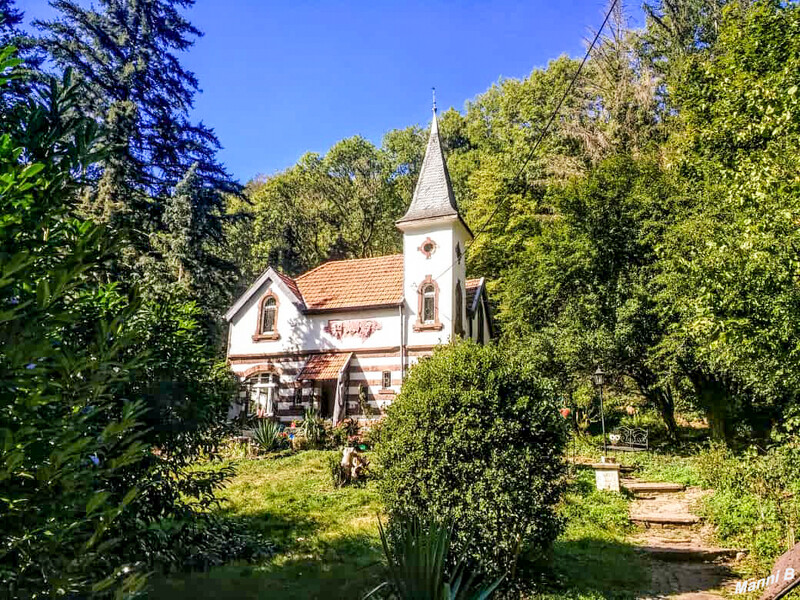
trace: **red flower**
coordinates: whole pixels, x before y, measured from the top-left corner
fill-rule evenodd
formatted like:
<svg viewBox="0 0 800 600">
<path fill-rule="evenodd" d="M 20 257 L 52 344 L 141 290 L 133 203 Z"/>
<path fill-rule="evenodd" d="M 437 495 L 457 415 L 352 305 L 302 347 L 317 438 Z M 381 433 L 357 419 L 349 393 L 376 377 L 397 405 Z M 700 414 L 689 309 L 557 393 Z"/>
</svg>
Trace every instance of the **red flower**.
<svg viewBox="0 0 800 600">
<path fill-rule="evenodd" d="M 568 418 L 572 411 L 568 408 L 564 407 L 565 408 L 561 408 L 559 412 L 564 419 Z"/>
</svg>

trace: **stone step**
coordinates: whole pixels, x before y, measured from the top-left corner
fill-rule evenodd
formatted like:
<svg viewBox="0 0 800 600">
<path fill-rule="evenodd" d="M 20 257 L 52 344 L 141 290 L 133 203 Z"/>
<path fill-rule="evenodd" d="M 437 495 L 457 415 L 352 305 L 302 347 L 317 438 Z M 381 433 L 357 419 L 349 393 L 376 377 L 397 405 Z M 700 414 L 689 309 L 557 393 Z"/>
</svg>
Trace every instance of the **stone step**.
<svg viewBox="0 0 800 600">
<path fill-rule="evenodd" d="M 622 482 L 622 484 L 625 488 L 634 493 L 669 493 L 685 491 L 685 485 L 676 483 L 658 482 Z"/>
<path fill-rule="evenodd" d="M 642 523 L 646 525 L 652 524 L 669 525 L 692 525 L 700 522 L 700 518 L 694 515 L 680 514 L 675 514 L 657 513 L 655 514 L 635 514 L 630 516 L 630 520 L 636 523 Z"/>
<path fill-rule="evenodd" d="M 741 557 L 747 551 L 742 549 L 722 548 L 709 548 L 694 546 L 673 547 L 665 546 L 639 546 L 635 550 L 648 554 L 650 557 L 665 561 L 686 562 L 713 562 L 722 559 L 736 559 Z"/>
</svg>

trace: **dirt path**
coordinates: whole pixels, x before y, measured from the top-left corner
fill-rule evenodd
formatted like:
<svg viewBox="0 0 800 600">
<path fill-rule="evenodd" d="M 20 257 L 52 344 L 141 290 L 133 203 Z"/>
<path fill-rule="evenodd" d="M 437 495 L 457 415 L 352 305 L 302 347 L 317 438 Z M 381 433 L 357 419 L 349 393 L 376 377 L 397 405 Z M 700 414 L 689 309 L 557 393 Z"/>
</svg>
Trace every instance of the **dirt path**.
<svg viewBox="0 0 800 600">
<path fill-rule="evenodd" d="M 651 587 L 641 599 L 702 600 L 713 600 L 723 598 L 723 590 L 731 585 L 734 575 L 729 566 L 737 555 L 737 551 L 715 547 L 710 541 L 710 529 L 702 525 L 693 510 L 705 492 L 696 487 L 678 491 L 638 490 L 630 511 L 632 521 L 638 522 L 638 530 L 632 541 L 649 556 L 652 563 Z M 627 487 L 633 490 L 638 482 L 627 480 Z"/>
</svg>

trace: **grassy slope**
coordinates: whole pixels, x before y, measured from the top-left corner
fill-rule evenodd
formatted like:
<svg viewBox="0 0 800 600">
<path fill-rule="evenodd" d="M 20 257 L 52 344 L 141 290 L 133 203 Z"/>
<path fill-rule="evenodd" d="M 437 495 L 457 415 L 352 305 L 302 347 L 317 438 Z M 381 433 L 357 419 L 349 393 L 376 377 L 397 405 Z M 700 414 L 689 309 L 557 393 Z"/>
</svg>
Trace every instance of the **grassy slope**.
<svg viewBox="0 0 800 600">
<path fill-rule="evenodd" d="M 313 599 L 360 598 L 364 589 L 379 582 L 380 575 L 377 563 L 380 559 L 376 517 L 378 506 L 373 484 L 360 488 L 333 489 L 328 468 L 329 452 L 308 451 L 281 458 L 236 461 L 237 475 L 221 494 L 224 512 L 245 521 L 264 533 L 279 546 L 276 556 L 260 565 L 233 565 L 155 582 L 150 597 L 174 600 L 189 598 L 243 599 L 258 598 Z"/>
<path fill-rule="evenodd" d="M 562 514 L 566 519 L 566 530 L 556 542 L 553 553 L 551 580 L 557 584 L 551 591 L 537 597 L 548 600 L 573 599 L 577 600 L 602 599 L 624 599 L 633 598 L 646 587 L 650 580 L 649 565 L 626 540 L 631 528 L 628 518 L 628 498 L 608 492 L 600 492 L 595 489 L 593 471 L 585 469 L 578 471 L 576 478 L 571 484 L 561 508 Z"/>
<path fill-rule="evenodd" d="M 209 573 L 193 573 L 155 581 L 150 597 L 171 600 L 213 598 L 305 598 L 360 598 L 380 580 L 380 554 L 375 515 L 378 507 L 374 484 L 361 488 L 334 489 L 331 484 L 327 464 L 328 452 L 309 451 L 273 459 L 237 461 L 237 476 L 221 494 L 224 500 L 223 511 L 232 517 L 244 520 L 276 543 L 279 551 L 273 558 L 258 565 L 231 565 L 214 569 Z M 594 491 L 592 471 L 582 471 L 572 485 L 562 507 L 568 527 L 553 549 L 553 560 L 546 578 L 552 591 L 536 596 L 549 599 L 632 598 L 648 578 L 646 566 L 625 541 L 629 526 L 627 520 L 627 502 L 623 497 Z"/>
</svg>

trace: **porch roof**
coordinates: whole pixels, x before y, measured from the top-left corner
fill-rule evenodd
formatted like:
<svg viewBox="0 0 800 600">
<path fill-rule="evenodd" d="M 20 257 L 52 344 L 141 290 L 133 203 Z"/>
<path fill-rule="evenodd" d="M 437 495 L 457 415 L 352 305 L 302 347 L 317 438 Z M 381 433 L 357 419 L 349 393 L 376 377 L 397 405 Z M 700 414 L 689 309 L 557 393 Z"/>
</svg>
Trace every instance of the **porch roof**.
<svg viewBox="0 0 800 600">
<path fill-rule="evenodd" d="M 297 377 L 297 380 L 337 380 L 340 372 L 349 362 L 353 353 L 337 353 L 321 354 L 310 357 Z"/>
</svg>

